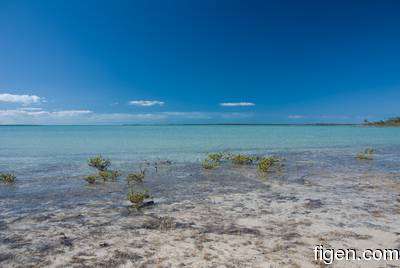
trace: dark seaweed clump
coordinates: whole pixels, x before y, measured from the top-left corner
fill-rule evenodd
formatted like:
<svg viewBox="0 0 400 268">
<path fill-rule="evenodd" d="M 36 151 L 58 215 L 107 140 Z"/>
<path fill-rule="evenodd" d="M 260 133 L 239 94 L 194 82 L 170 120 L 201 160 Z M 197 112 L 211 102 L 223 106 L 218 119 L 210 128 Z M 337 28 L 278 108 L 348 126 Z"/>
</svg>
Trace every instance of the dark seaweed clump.
<svg viewBox="0 0 400 268">
<path fill-rule="evenodd" d="M 11 184 L 15 182 L 16 176 L 10 173 L 0 173 L 0 179 L 3 183 L 7 184 Z"/>
</svg>

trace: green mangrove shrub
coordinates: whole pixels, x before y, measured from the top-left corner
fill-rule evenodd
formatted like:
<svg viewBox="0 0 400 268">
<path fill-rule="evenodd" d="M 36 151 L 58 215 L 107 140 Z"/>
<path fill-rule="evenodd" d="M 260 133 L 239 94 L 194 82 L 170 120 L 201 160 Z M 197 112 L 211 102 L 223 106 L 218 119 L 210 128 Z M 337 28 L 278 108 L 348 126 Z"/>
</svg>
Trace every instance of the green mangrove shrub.
<svg viewBox="0 0 400 268">
<path fill-rule="evenodd" d="M 222 152 L 217 152 L 215 153 L 211 153 L 207 155 L 209 156 L 207 156 L 210 161 L 216 162 L 218 163 L 225 158 L 225 154 Z"/>
<path fill-rule="evenodd" d="M 216 168 L 220 164 L 222 160 L 227 158 L 226 154 L 222 152 L 218 152 L 214 153 L 210 153 L 208 154 L 206 159 L 203 160 L 202 165 L 204 169 L 212 169 Z"/>
<path fill-rule="evenodd" d="M 114 180 L 118 177 L 122 175 L 121 174 L 118 170 L 101 170 L 103 171 L 99 171 L 98 176 L 105 181 L 110 180 Z"/>
<path fill-rule="evenodd" d="M 280 164 L 282 160 L 280 158 L 273 156 L 269 156 L 271 157 L 262 157 L 258 162 L 258 169 L 259 171 L 264 173 L 268 172 L 271 167 L 276 164 Z"/>
<path fill-rule="evenodd" d="M 218 167 L 218 162 L 213 161 L 208 159 L 204 159 L 206 160 L 203 160 L 202 165 L 203 168 L 208 170 L 213 169 L 217 167 Z"/>
<path fill-rule="evenodd" d="M 370 148 L 365 149 L 364 151 L 360 152 L 356 155 L 356 159 L 361 160 L 373 160 L 374 158 L 374 153 L 375 153 L 374 149 Z"/>
<path fill-rule="evenodd" d="M 1 181 L 2 181 L 7 184 L 10 184 L 15 182 L 16 176 L 10 173 L 0 173 L 0 177 Z"/>
<path fill-rule="evenodd" d="M 128 192 L 127 197 L 128 201 L 130 201 L 134 207 L 138 209 L 139 208 L 144 204 L 144 201 L 145 199 L 150 197 L 148 193 L 145 191 L 134 191 L 132 190 Z"/>
<path fill-rule="evenodd" d="M 98 155 L 89 159 L 88 160 L 88 165 L 97 169 L 100 171 L 104 171 L 108 169 L 111 164 L 111 160 L 107 159 L 105 159 L 100 155 Z"/>
<path fill-rule="evenodd" d="M 133 172 L 128 174 L 127 178 L 128 182 L 143 182 L 145 177 L 145 170 L 140 170 L 140 172 Z"/>
<path fill-rule="evenodd" d="M 104 181 L 110 180 L 114 180 L 118 177 L 122 175 L 121 174 L 118 170 L 109 170 L 109 168 L 111 164 L 111 160 L 107 159 L 104 159 L 100 154 L 96 156 L 88 159 L 88 165 L 97 169 L 98 170 L 98 174 L 97 175 L 91 174 L 93 175 L 88 175 L 85 179 L 88 183 L 93 184 L 97 179 L 101 179 Z"/>
<path fill-rule="evenodd" d="M 213 169 L 219 166 L 222 160 L 229 160 L 235 165 L 251 165 L 256 164 L 259 171 L 264 173 L 268 172 L 271 167 L 275 165 L 279 168 L 282 166 L 282 160 L 284 159 L 274 156 L 265 157 L 261 156 L 255 156 L 243 154 L 233 154 L 222 152 L 218 152 L 216 153 L 210 153 L 204 161 L 203 159 L 202 165 L 204 169 Z"/>
<path fill-rule="evenodd" d="M 233 164 L 238 165 L 249 165 L 253 163 L 256 159 L 254 157 L 242 154 L 231 155 L 230 160 L 231 160 Z"/>
<path fill-rule="evenodd" d="M 98 175 L 91 174 L 93 175 L 89 175 L 85 177 L 85 180 L 90 184 L 94 184 L 96 182 L 97 176 Z"/>
</svg>

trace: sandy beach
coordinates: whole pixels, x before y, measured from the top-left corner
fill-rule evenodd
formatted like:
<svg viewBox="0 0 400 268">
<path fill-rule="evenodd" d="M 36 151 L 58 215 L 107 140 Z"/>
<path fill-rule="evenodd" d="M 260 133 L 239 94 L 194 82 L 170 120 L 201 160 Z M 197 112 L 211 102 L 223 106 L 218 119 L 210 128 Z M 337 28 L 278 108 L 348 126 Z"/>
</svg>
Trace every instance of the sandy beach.
<svg viewBox="0 0 400 268">
<path fill-rule="evenodd" d="M 253 166 L 235 167 L 225 163 L 215 170 L 203 170 L 200 164 L 181 165 L 177 164 L 159 165 L 157 171 L 150 172 L 149 177 L 159 180 L 168 174 L 184 180 L 191 178 L 197 182 L 191 188 L 176 182 L 175 189 L 183 194 L 166 200 L 154 197 L 155 205 L 138 210 L 134 209 L 124 197 L 127 186 L 116 187 L 112 181 L 89 187 L 89 191 L 99 191 L 107 197 L 86 203 L 17 216 L 3 217 L 0 222 L 0 262 L 3 267 L 326 267 L 323 262 L 314 260 L 314 247 L 321 244 L 328 248 L 353 248 L 361 250 L 368 248 L 399 248 L 400 225 L 398 221 L 400 196 L 399 174 L 394 172 L 383 173 L 369 170 L 371 163 L 359 162 L 360 169 L 349 173 L 350 166 L 334 172 L 324 170 L 324 164 L 316 162 L 298 161 L 296 174 L 302 174 L 296 179 L 290 179 L 291 172 L 274 172 L 262 177 Z M 397 267 L 395 262 L 357 261 L 334 262 L 331 267 Z"/>
</svg>

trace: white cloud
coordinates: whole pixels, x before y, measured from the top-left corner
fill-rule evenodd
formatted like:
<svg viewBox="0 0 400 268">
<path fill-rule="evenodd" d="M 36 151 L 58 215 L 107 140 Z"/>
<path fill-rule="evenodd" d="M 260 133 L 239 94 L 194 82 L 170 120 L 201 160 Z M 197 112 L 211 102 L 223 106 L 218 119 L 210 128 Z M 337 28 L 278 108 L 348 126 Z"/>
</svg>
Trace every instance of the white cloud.
<svg viewBox="0 0 400 268">
<path fill-rule="evenodd" d="M 164 102 L 156 100 L 135 100 L 133 101 L 129 101 L 129 105 L 139 106 L 143 106 L 146 107 L 158 105 L 160 106 L 164 105 Z"/>
<path fill-rule="evenodd" d="M 18 110 L 27 111 L 40 111 L 43 109 L 39 107 L 21 107 L 23 108 L 18 108 Z"/>
<path fill-rule="evenodd" d="M 76 122 L 79 122 L 82 117 L 92 113 L 91 111 L 74 110 L 58 111 L 46 111 L 39 109 L 30 109 L 19 108 L 21 109 L 0 110 L 0 125 L 3 124 L 61 124 L 65 123 L 68 124 Z"/>
<path fill-rule="evenodd" d="M 16 95 L 7 93 L 4 93 L 0 94 L 0 102 L 15 103 L 19 103 L 25 105 L 33 104 L 42 102 L 45 100 L 44 99 L 38 96 L 34 95 Z"/>
<path fill-rule="evenodd" d="M 180 120 L 201 120 L 218 119 L 241 118 L 251 115 L 240 113 L 224 113 L 202 112 L 194 111 L 182 112 L 172 111 L 168 112 L 146 113 L 97 113 L 87 110 L 71 110 L 47 111 L 39 109 L 23 108 L 18 109 L 0 110 L 0 125 L 9 124 L 42 124 L 46 125 L 59 124 L 106 124 L 129 123 L 147 123 L 164 122 Z"/>
<path fill-rule="evenodd" d="M 194 119 L 208 119 L 213 117 L 213 113 L 203 112 L 199 112 L 193 111 L 195 112 L 162 112 L 161 114 L 171 117 L 181 118 Z"/>
<path fill-rule="evenodd" d="M 221 117 L 224 118 L 229 119 L 233 119 L 246 118 L 251 117 L 254 115 L 250 113 L 221 113 Z"/>
<path fill-rule="evenodd" d="M 322 116 L 318 116 L 322 119 L 338 119 L 342 120 L 346 119 L 350 119 L 350 117 L 349 116 L 337 115 L 320 115 Z"/>
<path fill-rule="evenodd" d="M 225 103 L 220 103 L 220 106 L 227 107 L 239 107 L 250 106 L 254 106 L 257 104 L 250 102 L 223 102 Z"/>
<path fill-rule="evenodd" d="M 289 115 L 288 118 L 291 119 L 301 119 L 305 118 L 305 116 L 299 115 Z"/>
<path fill-rule="evenodd" d="M 92 111 L 86 110 L 67 110 L 63 111 L 56 111 L 51 113 L 52 115 L 61 116 L 74 116 L 85 115 L 93 113 Z"/>
<path fill-rule="evenodd" d="M 349 119 L 353 118 L 349 116 L 337 115 L 289 115 L 288 118 L 291 119 L 320 119 L 337 120 L 343 120 Z"/>
</svg>

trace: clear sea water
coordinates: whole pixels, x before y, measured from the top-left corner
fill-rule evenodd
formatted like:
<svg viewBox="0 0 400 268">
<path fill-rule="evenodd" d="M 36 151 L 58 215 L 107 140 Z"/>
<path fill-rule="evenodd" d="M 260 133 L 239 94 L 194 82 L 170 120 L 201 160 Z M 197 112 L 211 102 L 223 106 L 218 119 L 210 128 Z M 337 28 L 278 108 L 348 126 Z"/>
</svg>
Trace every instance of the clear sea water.
<svg viewBox="0 0 400 268">
<path fill-rule="evenodd" d="M 86 162 L 89 157 L 100 154 L 113 160 L 113 168 L 120 169 L 125 177 L 128 172 L 137 170 L 146 162 L 170 160 L 175 164 L 160 173 L 149 172 L 144 185 L 161 198 L 173 198 L 186 193 L 193 196 L 200 191 L 192 186 L 195 182 L 209 179 L 202 172 L 200 162 L 208 152 L 223 151 L 248 153 L 264 155 L 281 155 L 288 159 L 286 167 L 288 179 L 296 180 L 312 172 L 364 172 L 364 170 L 395 173 L 400 171 L 400 128 L 367 128 L 352 126 L 271 126 L 253 125 L 229 126 L 225 125 L 173 126 L 163 125 L 159 126 L 0 126 L 0 172 L 12 172 L 18 176 L 15 185 L 0 185 L 0 213 L 31 212 L 41 208 L 65 206 L 75 206 L 95 199 L 104 198 L 104 192 L 112 192 L 107 197 L 125 200 L 127 186 L 123 177 L 116 185 L 104 187 L 99 184 L 95 190 L 83 180 L 84 176 L 93 172 Z M 376 150 L 376 159 L 372 162 L 362 162 L 355 160 L 354 154 L 370 146 Z M 219 180 L 219 187 L 225 188 L 233 184 L 227 180 Z M 214 173 L 221 177 L 233 177 L 226 172 L 219 170 Z M 316 163 L 312 167 L 308 164 L 300 165 L 309 161 Z M 236 182 L 238 186 L 243 180 L 238 178 Z M 251 185 L 241 185 L 242 190 Z M 219 189 L 215 184 L 210 190 Z"/>
<path fill-rule="evenodd" d="M 400 145 L 400 128 L 366 128 L 350 126 L 248 126 L 201 125 L 199 126 L 0 126 L 0 155 L 1 161 L 11 165 L 16 161 L 55 161 L 59 159 L 77 159 L 100 153 L 114 158 L 136 160 L 146 158 L 166 158 L 179 161 L 194 161 L 208 152 L 225 150 L 255 152 L 272 151 L 279 151 L 362 148 L 367 147 L 395 146 Z"/>
</svg>

